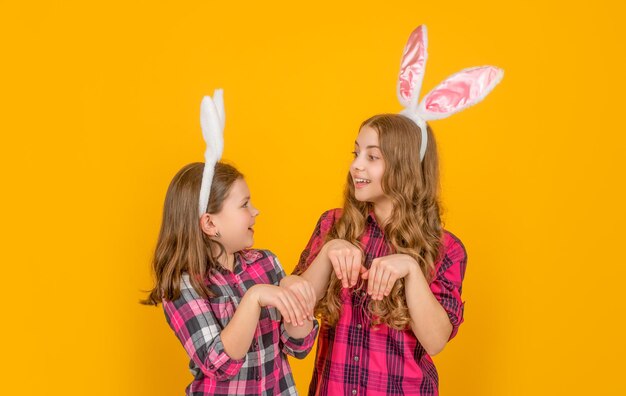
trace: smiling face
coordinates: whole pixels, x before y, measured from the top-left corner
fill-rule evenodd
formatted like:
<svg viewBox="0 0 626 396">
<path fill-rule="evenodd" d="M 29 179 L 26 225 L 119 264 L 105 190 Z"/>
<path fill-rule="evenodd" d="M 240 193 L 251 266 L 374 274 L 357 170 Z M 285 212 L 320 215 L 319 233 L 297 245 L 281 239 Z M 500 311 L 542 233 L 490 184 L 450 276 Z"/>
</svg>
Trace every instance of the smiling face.
<svg viewBox="0 0 626 396">
<path fill-rule="evenodd" d="M 354 159 L 350 168 L 350 172 L 354 186 L 354 193 L 357 200 L 364 202 L 371 202 L 375 204 L 388 200 L 382 189 L 382 181 L 385 168 L 385 163 L 379 143 L 379 139 L 377 131 L 368 125 L 364 125 L 361 129 L 355 142 Z"/>
<path fill-rule="evenodd" d="M 217 214 L 210 214 L 211 222 L 217 231 L 219 231 L 220 237 L 216 238 L 224 247 L 229 254 L 251 247 L 254 242 L 254 227 L 256 216 L 260 213 L 252 204 L 250 200 L 250 192 L 246 182 L 243 178 L 239 178 L 233 184 L 226 198 L 224 199 L 222 208 Z"/>
</svg>

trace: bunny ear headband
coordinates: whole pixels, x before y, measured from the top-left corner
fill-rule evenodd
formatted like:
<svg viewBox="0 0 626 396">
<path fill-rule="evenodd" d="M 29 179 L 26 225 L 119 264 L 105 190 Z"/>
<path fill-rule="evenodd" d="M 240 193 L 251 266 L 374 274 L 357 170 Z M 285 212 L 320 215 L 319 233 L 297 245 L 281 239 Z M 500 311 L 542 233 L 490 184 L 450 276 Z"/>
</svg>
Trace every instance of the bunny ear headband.
<svg viewBox="0 0 626 396">
<path fill-rule="evenodd" d="M 397 91 L 399 100 L 404 109 L 401 113 L 414 121 L 419 126 L 421 133 L 420 162 L 424 157 L 427 145 L 427 121 L 445 118 L 455 113 L 463 110 L 483 100 L 502 79 L 504 73 L 502 69 L 492 66 L 475 67 L 464 69 L 446 79 L 426 95 L 421 102 L 418 101 L 424 74 L 427 57 L 427 31 L 425 25 L 420 25 L 411 33 L 402 57 Z"/>
<path fill-rule="evenodd" d="M 199 210 L 200 216 L 206 213 L 215 166 L 220 159 L 222 155 L 224 143 L 223 136 L 225 121 L 223 94 L 223 89 L 216 89 L 212 99 L 209 95 L 204 97 L 201 103 L 201 111 L 200 118 L 203 137 L 206 144 L 205 156 L 205 164 L 202 179 L 199 202 Z"/>
</svg>

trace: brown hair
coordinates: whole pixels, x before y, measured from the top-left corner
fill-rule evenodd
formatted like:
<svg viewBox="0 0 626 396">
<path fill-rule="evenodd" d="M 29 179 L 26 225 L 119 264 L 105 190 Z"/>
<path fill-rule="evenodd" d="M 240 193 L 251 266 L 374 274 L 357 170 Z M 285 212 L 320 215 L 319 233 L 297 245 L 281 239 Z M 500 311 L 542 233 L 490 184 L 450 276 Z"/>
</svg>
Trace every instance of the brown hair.
<svg viewBox="0 0 626 396">
<path fill-rule="evenodd" d="M 165 199 L 162 222 L 152 264 L 155 277 L 155 286 L 149 293 L 148 298 L 140 302 L 149 305 L 156 305 L 164 299 L 171 301 L 179 298 L 181 277 L 184 272 L 188 273 L 193 287 L 204 298 L 214 297 L 206 282 L 209 272 L 219 267 L 218 258 L 225 253 L 224 247 L 218 242 L 209 238 L 201 229 L 198 211 L 200 189 L 204 167 L 204 163 L 192 163 L 183 167 L 173 178 L 168 188 Z M 214 214 L 220 212 L 234 182 L 244 176 L 231 165 L 217 162 L 212 182 L 209 200 L 206 212 Z M 212 246 L 218 247 L 219 254 L 215 255 Z"/>
<path fill-rule="evenodd" d="M 443 230 L 440 214 L 441 210 L 439 200 L 439 170 L 436 143 L 430 127 L 427 127 L 428 141 L 424 161 L 419 160 L 419 150 L 421 143 L 421 132 L 417 124 L 405 116 L 394 114 L 383 114 L 371 117 L 362 123 L 361 127 L 368 126 L 376 130 L 378 134 L 380 150 L 385 161 L 385 170 L 381 182 L 383 192 L 391 199 L 393 208 L 390 217 L 384 226 L 384 233 L 387 241 L 396 253 L 408 254 L 416 260 L 428 281 L 432 279 L 435 264 L 439 257 Z M 344 195 L 344 205 L 342 214 L 329 233 L 327 239 L 344 239 L 363 249 L 359 241 L 364 230 L 367 217 L 373 207 L 372 203 L 358 201 L 355 197 L 352 176 L 348 174 Z M 389 296 L 381 301 L 370 300 L 368 309 L 373 318 L 375 324 L 383 323 L 395 329 L 405 329 L 410 321 L 404 290 L 404 280 L 400 279 L 394 286 Z M 340 301 L 341 283 L 333 272 L 327 293 L 320 302 L 317 310 L 328 324 L 335 325 L 339 317 L 341 306 Z"/>
</svg>

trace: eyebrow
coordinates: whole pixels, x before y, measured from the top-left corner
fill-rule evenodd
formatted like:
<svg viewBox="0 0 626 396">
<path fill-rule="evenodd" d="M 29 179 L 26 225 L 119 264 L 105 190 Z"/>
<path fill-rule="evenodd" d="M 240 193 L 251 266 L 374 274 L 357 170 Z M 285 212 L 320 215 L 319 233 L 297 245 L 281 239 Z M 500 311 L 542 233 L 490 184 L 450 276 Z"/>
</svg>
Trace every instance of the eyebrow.
<svg viewBox="0 0 626 396">
<path fill-rule="evenodd" d="M 381 149 L 379 148 L 381 147 L 374 145 L 373 145 L 366 146 L 366 149 L 375 148 Z M 354 141 L 355 145 L 360 147 L 358 143 L 358 142 L 355 141 L 355 143 Z"/>
<path fill-rule="evenodd" d="M 240 201 L 243 202 L 250 200 L 250 196 L 247 196 L 245 197 Z"/>
</svg>

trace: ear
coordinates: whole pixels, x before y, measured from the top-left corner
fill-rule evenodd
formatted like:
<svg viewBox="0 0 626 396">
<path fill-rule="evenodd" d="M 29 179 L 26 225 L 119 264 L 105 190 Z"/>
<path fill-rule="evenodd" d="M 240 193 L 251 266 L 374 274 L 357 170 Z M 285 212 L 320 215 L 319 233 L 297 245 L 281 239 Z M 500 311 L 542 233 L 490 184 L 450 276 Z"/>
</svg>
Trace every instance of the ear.
<svg viewBox="0 0 626 396">
<path fill-rule="evenodd" d="M 423 119 L 427 121 L 445 118 L 455 113 L 463 110 L 483 100 L 503 78 L 503 70 L 493 66 L 484 66 L 465 69 L 453 75 L 445 80 L 424 97 L 419 106 L 418 113 Z"/>
<path fill-rule="evenodd" d="M 428 43 L 426 25 L 419 25 L 411 34 L 405 47 L 402 58 L 397 89 L 398 98 L 403 107 L 408 108 L 414 111 L 417 105 L 424 75 L 427 58 L 427 47 Z"/>
<path fill-rule="evenodd" d="M 218 231 L 217 227 L 214 222 L 214 218 L 211 214 L 205 213 L 200 217 L 200 226 L 202 230 L 203 233 L 210 237 L 215 237 Z"/>
</svg>

